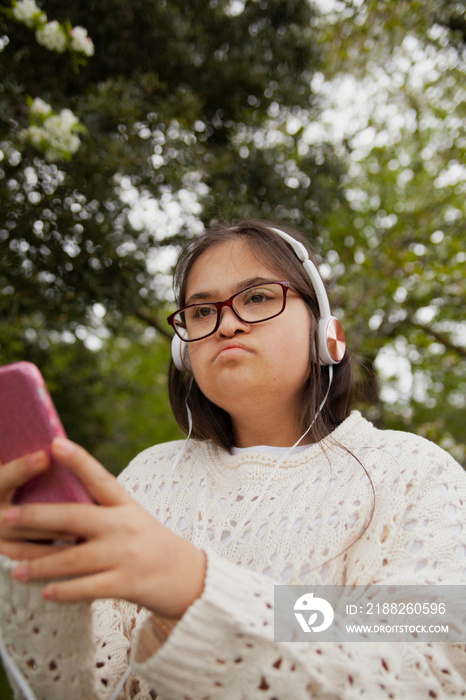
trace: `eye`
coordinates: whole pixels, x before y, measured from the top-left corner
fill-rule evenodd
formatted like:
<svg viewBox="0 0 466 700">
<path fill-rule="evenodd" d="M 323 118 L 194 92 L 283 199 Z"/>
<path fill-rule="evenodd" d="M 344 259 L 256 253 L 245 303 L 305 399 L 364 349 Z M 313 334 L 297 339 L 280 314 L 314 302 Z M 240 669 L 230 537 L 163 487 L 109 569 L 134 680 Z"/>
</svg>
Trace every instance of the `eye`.
<svg viewBox="0 0 466 700">
<path fill-rule="evenodd" d="M 275 299 L 277 296 L 277 292 L 274 287 L 268 288 L 269 287 L 261 288 L 252 289 L 245 292 L 244 303 L 254 305 L 260 305 Z"/>
<path fill-rule="evenodd" d="M 207 318 L 211 315 L 216 313 L 216 309 L 211 307 L 203 306 L 198 307 L 194 307 L 192 310 L 192 318 L 197 320 L 201 320 Z"/>
<path fill-rule="evenodd" d="M 265 294 L 260 292 L 256 292 L 250 297 L 249 301 L 255 304 L 259 304 L 262 303 L 267 300 L 267 298 Z"/>
</svg>

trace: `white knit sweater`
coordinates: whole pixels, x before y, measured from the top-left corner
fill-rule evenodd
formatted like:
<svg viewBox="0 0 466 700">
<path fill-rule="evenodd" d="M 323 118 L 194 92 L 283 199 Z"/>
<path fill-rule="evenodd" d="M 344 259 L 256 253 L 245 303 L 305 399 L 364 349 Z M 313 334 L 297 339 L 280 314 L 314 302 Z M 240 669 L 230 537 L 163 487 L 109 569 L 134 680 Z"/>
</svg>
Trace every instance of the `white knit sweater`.
<svg viewBox="0 0 466 700">
<path fill-rule="evenodd" d="M 428 441 L 407 433 L 377 430 L 355 411 L 328 439 L 288 458 L 275 475 L 252 518 L 227 546 L 227 538 L 246 515 L 279 457 L 271 454 L 245 453 L 233 456 L 210 443 L 193 440 L 169 482 L 168 474 L 183 443 L 173 442 L 153 447 L 138 455 L 119 478 L 131 495 L 169 528 L 206 551 L 208 564 L 204 591 L 166 637 L 164 620 L 121 600 L 65 605 L 42 600 L 40 593 L 43 583 L 19 584 L 8 575 L 13 563 L 4 558 L 1 576 L 0 624 L 8 647 L 34 688 L 39 700 L 108 700 L 131 659 L 132 672 L 118 698 L 180 700 L 273 700 L 380 698 L 456 698 L 466 693 L 466 657 L 465 644 L 273 642 L 274 584 L 464 584 L 466 580 L 466 531 L 463 504 L 466 499 L 465 471 L 445 452 Z M 158 512 L 165 489 L 164 515 Z"/>
</svg>

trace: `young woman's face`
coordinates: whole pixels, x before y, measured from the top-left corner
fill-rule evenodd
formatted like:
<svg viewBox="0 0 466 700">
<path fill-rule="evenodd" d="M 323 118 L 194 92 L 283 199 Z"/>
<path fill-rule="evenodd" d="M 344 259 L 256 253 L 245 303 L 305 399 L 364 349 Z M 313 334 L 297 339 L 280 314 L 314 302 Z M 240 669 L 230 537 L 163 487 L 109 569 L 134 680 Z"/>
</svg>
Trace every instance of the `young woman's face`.
<svg viewBox="0 0 466 700">
<path fill-rule="evenodd" d="M 257 412 L 266 411 L 270 415 L 286 413 L 295 420 L 302 389 L 309 375 L 310 313 L 302 297 L 288 289 L 286 307 L 283 313 L 275 318 L 256 324 L 242 323 L 229 308 L 223 307 L 223 316 L 219 327 L 213 335 L 189 344 L 189 355 L 194 375 L 201 390 L 214 403 L 228 412 L 234 421 L 239 413 L 250 415 L 253 422 Z M 283 274 L 270 268 L 256 257 L 245 240 L 238 238 L 212 247 L 200 256 L 193 266 L 188 279 L 185 304 L 202 301 L 218 301 L 227 299 L 236 292 L 260 280 L 285 280 Z"/>
</svg>

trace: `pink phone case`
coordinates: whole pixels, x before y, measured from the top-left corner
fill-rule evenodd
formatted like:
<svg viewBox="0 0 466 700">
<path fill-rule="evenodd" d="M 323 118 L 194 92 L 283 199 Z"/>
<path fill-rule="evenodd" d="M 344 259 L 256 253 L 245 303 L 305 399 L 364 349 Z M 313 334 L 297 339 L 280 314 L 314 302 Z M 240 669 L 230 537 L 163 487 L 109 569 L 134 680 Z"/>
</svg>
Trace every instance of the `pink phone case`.
<svg viewBox="0 0 466 700">
<path fill-rule="evenodd" d="M 0 456 L 3 463 L 44 448 L 50 455 L 50 446 L 55 436 L 67 437 L 40 371 L 34 364 L 27 362 L 18 362 L 0 367 Z M 92 499 L 83 485 L 69 469 L 54 459 L 50 468 L 43 474 L 35 477 L 18 489 L 14 497 L 14 503 L 39 502 L 78 502 L 91 503 Z"/>
</svg>

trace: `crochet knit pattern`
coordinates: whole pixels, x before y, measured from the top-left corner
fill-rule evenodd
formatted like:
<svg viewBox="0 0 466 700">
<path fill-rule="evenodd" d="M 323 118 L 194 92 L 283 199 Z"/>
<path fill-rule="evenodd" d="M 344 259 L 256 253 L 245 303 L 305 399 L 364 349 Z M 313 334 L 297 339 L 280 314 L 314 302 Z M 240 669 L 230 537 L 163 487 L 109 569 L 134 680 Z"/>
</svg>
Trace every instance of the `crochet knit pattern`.
<svg viewBox="0 0 466 700">
<path fill-rule="evenodd" d="M 229 537 L 249 511 L 280 456 L 249 451 L 234 456 L 211 443 L 192 440 L 170 480 L 168 476 L 183 443 L 175 442 L 155 446 L 138 455 L 119 478 L 130 494 L 167 527 L 207 552 L 207 572 L 204 591 L 177 623 L 153 615 L 127 602 L 114 600 L 64 605 L 42 600 L 40 592 L 45 582 L 22 584 L 11 579 L 12 562 L 3 556 L 1 574 L 0 623 L 8 649 L 36 692 L 38 700 L 109 700 L 130 660 L 132 670 L 119 699 L 146 700 L 159 697 L 164 700 L 297 700 L 315 698 L 320 700 L 457 698 L 466 695 L 466 645 L 457 643 L 361 643 L 273 642 L 274 586 L 278 584 L 435 584 L 464 585 L 466 580 L 466 532 L 463 507 L 466 496 L 465 471 L 442 449 L 409 433 L 377 430 L 355 411 L 327 439 L 285 459 L 249 521 L 229 543 Z M 164 491 L 164 513 L 158 512 Z"/>
</svg>

